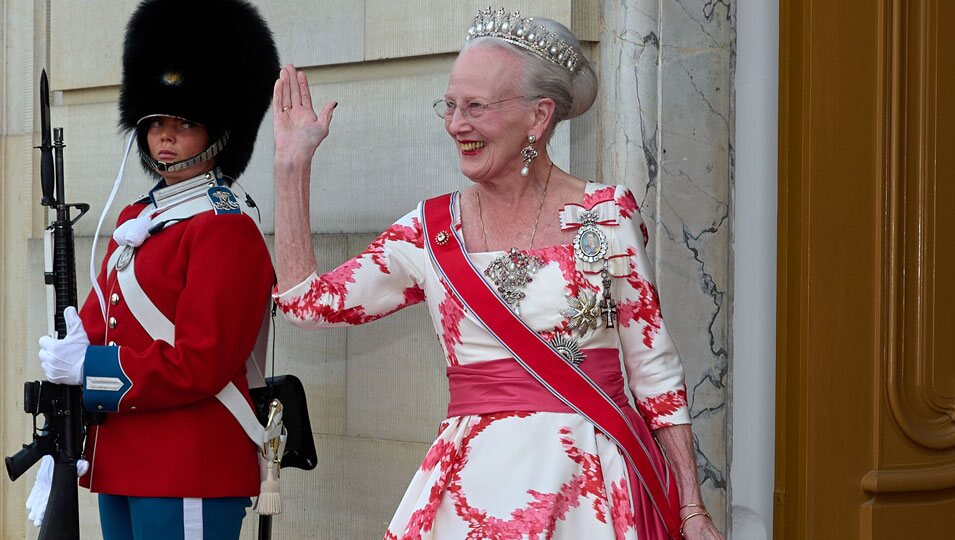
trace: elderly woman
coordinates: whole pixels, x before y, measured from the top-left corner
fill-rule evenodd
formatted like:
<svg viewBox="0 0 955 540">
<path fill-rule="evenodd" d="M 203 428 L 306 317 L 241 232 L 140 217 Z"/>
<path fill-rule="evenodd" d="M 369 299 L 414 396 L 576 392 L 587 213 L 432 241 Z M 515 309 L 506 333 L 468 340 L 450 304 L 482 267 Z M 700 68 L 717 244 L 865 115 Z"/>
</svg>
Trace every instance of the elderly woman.
<svg viewBox="0 0 955 540">
<path fill-rule="evenodd" d="M 487 10 L 475 17 L 464 48 L 453 65 L 446 94 L 434 105 L 458 151 L 461 171 L 473 184 L 466 190 L 426 201 L 395 223 L 358 256 L 329 273 L 317 276 L 309 226 L 309 193 L 312 155 L 327 134 L 335 103 L 328 103 L 316 116 L 305 76 L 289 65 L 282 72 L 274 90 L 278 304 L 292 323 L 307 329 L 365 323 L 425 300 L 446 357 L 451 397 L 447 417 L 393 517 L 385 538 L 720 539 L 703 505 L 697 481 L 682 366 L 664 325 L 645 248 L 646 236 L 635 199 L 627 188 L 583 181 L 554 166 L 546 147 L 558 123 L 587 112 L 596 97 L 596 78 L 575 37 L 558 22 Z M 639 413 L 630 406 L 621 369 L 621 356 Z"/>
</svg>

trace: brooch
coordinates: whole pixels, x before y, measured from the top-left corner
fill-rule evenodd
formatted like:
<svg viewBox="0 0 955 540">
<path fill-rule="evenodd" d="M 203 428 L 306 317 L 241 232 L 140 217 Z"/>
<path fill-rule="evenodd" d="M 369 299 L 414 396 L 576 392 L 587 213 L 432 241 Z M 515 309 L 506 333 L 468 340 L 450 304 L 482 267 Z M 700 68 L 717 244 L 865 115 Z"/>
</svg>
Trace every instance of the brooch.
<svg viewBox="0 0 955 540">
<path fill-rule="evenodd" d="M 563 357 L 569 362 L 578 367 L 584 361 L 585 357 L 580 350 L 577 340 L 571 337 L 565 337 L 558 334 L 553 337 L 550 341 L 550 345 Z"/>
<path fill-rule="evenodd" d="M 594 293 L 586 290 L 581 290 L 576 297 L 568 295 L 567 300 L 569 307 L 561 311 L 561 315 L 569 319 L 569 327 L 572 331 L 576 331 L 578 336 L 582 337 L 591 329 L 596 329 L 597 323 L 601 316 L 601 311 Z"/>
<path fill-rule="evenodd" d="M 448 243 L 450 238 L 450 234 L 446 231 L 442 230 L 435 235 L 434 239 L 437 244 L 442 246 Z"/>
<path fill-rule="evenodd" d="M 516 248 L 511 248 L 508 252 L 494 259 L 483 273 L 493 282 L 504 301 L 510 305 L 512 310 L 519 314 L 519 302 L 526 296 L 521 289 L 532 281 L 531 275 L 543 266 L 543 261 L 537 257 L 533 257 L 521 252 Z"/>
<path fill-rule="evenodd" d="M 573 241 L 574 253 L 577 259 L 587 262 L 592 263 L 605 258 L 607 253 L 609 244 L 605 233 L 596 226 L 597 212 L 593 211 L 588 211 L 581 214 L 582 224 Z"/>
</svg>

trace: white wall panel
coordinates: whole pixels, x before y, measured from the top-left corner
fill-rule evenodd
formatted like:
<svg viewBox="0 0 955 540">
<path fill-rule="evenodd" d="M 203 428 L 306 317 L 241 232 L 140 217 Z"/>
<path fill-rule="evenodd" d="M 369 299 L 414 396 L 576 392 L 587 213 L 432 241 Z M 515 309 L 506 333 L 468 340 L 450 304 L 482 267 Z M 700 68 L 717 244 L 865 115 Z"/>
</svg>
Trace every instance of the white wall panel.
<svg viewBox="0 0 955 540">
<path fill-rule="evenodd" d="M 62 0 L 51 2 L 50 66 L 51 90 L 65 90 L 114 85 L 118 85 L 121 77 L 122 43 L 127 21 L 138 4 L 138 0 Z"/>
<path fill-rule="evenodd" d="M 459 51 L 467 35 L 467 30 L 476 12 L 488 8 L 487 0 L 469 0 L 461 2 L 449 2 L 442 0 L 404 0 L 400 2 L 389 0 L 366 0 L 365 21 L 365 60 L 371 60 Z M 520 11 L 523 16 L 542 16 L 556 20 L 566 25 L 571 25 L 571 0 L 519 0 L 509 4 L 506 9 Z"/>
<path fill-rule="evenodd" d="M 139 0 L 66 0 L 52 2 L 51 19 L 51 83 L 54 90 L 70 90 L 119 85 L 121 76 L 122 40 L 128 20 Z M 354 0 L 324 0 L 317 2 L 306 0 L 283 1 L 273 0 L 258 0 L 251 2 L 257 6 L 273 33 L 281 63 L 291 62 L 304 67 L 362 61 L 364 2 Z M 191 39 L 176 33 L 174 27 L 170 31 L 170 39 Z M 206 38 L 195 36 L 197 50 L 202 47 Z"/>
<path fill-rule="evenodd" d="M 293 63 L 297 66 L 314 66 L 361 61 L 363 53 L 365 1 L 361 0 L 323 0 L 318 2 L 310 0 L 270 1 L 255 1 L 273 33 L 279 53 L 281 64 Z"/>
<path fill-rule="evenodd" d="M 0 421 L 0 438 L 5 454 L 15 451 L 28 439 L 33 419 L 22 412 L 23 381 L 29 370 L 27 353 L 26 318 L 23 313 L 29 296 L 23 282 L 29 271 L 29 254 L 27 240 L 33 227 L 33 202 L 32 197 L 34 161 L 33 140 L 34 56 L 46 52 L 45 43 L 35 41 L 36 26 L 46 29 L 44 11 L 29 0 L 0 0 L 0 244 L 3 254 L 0 264 L 0 295 L 3 299 L 0 315 L 0 354 L 4 360 L 0 367 L 0 393 L 3 397 L 3 415 Z M 27 522 L 23 506 L 33 481 L 33 473 L 29 473 L 15 483 L 7 481 L 0 484 L 0 534 L 4 537 L 22 536 L 32 525 Z"/>
<path fill-rule="evenodd" d="M 740 540 L 761 540 L 772 536 L 774 476 L 776 349 L 777 152 L 778 145 L 779 4 L 774 2 L 747 2 L 739 5 L 737 73 L 735 83 L 737 112 L 735 232 L 735 295 L 733 317 L 735 352 L 733 375 L 733 463 L 745 465 L 732 467 L 734 526 Z"/>
<path fill-rule="evenodd" d="M 445 373 L 446 362 L 435 335 L 434 328 L 425 305 L 421 303 L 407 308 L 396 314 L 372 323 L 348 329 L 348 410 L 347 431 L 350 436 L 432 443 L 440 421 L 445 418 L 448 398 L 447 381 Z M 350 235 L 349 250 L 353 255 L 361 252 L 374 237 L 369 235 Z"/>
<path fill-rule="evenodd" d="M 272 337 L 275 341 L 274 362 L 274 372 L 272 368 L 271 348 L 267 371 L 279 375 L 290 373 L 296 375 L 302 382 L 307 395 L 312 431 L 317 434 L 344 435 L 346 419 L 347 358 L 346 329 L 326 329 L 308 332 L 299 329 L 289 324 L 280 310 L 276 314 Z M 343 235 L 318 235 L 312 238 L 317 260 L 317 271 L 322 272 L 329 271 L 344 261 L 347 255 L 347 237 Z M 274 238 L 269 235 L 266 239 L 270 249 L 274 255 Z"/>
</svg>

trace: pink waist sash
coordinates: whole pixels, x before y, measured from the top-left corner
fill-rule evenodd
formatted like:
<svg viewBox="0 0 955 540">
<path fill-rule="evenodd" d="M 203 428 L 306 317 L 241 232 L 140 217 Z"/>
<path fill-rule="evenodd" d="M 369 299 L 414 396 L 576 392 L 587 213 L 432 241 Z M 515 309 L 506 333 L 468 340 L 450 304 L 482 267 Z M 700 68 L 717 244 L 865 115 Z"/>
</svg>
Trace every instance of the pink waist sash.
<svg viewBox="0 0 955 540">
<path fill-rule="evenodd" d="M 449 366 L 447 370 L 450 393 L 448 417 L 508 411 L 575 412 L 556 397 L 512 358 L 507 358 L 463 365 Z M 629 401 L 625 392 L 618 349 L 613 348 L 584 349 L 585 360 L 579 367 L 621 408 L 630 410 Z"/>
<path fill-rule="evenodd" d="M 450 392 L 449 417 L 509 411 L 576 412 L 557 398 L 512 358 L 447 367 Z M 673 481 L 664 459 L 641 416 L 630 404 L 625 392 L 618 350 L 608 348 L 584 349 L 585 360 L 580 366 L 581 370 L 611 398 L 635 428 L 642 443 L 648 450 L 649 459 L 652 466 Z M 639 538 L 664 540 L 670 537 L 646 490 L 636 488 L 646 483 L 627 461 L 627 478 L 631 487 L 634 522 Z"/>
</svg>

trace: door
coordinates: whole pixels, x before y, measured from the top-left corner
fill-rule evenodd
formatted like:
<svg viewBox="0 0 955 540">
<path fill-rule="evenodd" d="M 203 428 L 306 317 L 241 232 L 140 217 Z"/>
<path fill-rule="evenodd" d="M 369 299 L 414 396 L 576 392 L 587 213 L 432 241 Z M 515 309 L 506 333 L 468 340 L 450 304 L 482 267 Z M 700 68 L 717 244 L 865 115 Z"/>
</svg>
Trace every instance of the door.
<svg viewBox="0 0 955 540">
<path fill-rule="evenodd" d="M 793 0 L 780 3 L 780 148 L 776 478 L 774 536 L 776 540 L 955 538 L 955 349 L 946 342 L 955 335 L 955 135 L 955 3 L 948 0 Z"/>
</svg>

